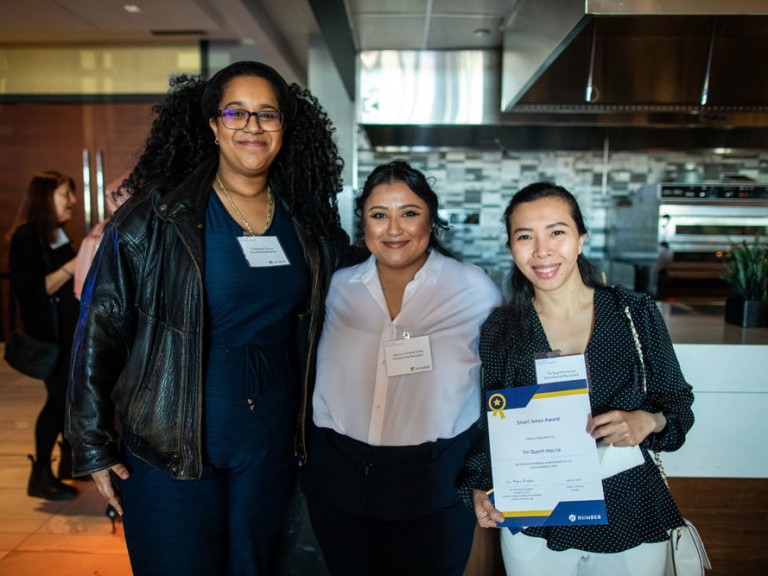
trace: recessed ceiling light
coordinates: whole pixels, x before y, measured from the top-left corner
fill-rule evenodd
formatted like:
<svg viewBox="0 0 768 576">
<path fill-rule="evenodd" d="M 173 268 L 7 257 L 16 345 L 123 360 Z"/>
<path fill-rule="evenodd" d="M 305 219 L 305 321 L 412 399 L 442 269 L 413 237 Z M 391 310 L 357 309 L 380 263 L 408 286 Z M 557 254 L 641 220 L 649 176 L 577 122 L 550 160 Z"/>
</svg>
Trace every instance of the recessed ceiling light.
<svg viewBox="0 0 768 576">
<path fill-rule="evenodd" d="M 124 6 L 123 4 L 123 8 L 126 12 L 133 13 L 138 13 L 142 12 L 141 7 L 135 4 L 125 4 Z"/>
<path fill-rule="evenodd" d="M 488 36 L 492 33 L 489 29 L 485 28 L 481 28 L 474 30 L 473 35 L 478 38 L 483 38 Z"/>
</svg>

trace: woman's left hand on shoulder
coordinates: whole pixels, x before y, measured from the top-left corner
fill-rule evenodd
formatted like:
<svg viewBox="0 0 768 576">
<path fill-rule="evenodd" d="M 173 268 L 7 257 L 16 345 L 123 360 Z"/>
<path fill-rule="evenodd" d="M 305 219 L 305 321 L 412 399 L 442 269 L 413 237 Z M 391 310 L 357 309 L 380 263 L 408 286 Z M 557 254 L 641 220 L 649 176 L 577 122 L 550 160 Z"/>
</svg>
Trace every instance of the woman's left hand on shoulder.
<svg viewBox="0 0 768 576">
<path fill-rule="evenodd" d="M 630 411 L 612 410 L 598 416 L 588 418 L 587 431 L 593 438 L 598 439 L 602 438 L 605 443 L 620 447 L 637 446 L 651 433 L 658 430 L 660 425 L 658 416 L 664 419 L 663 415 L 657 415 L 641 410 Z"/>
</svg>

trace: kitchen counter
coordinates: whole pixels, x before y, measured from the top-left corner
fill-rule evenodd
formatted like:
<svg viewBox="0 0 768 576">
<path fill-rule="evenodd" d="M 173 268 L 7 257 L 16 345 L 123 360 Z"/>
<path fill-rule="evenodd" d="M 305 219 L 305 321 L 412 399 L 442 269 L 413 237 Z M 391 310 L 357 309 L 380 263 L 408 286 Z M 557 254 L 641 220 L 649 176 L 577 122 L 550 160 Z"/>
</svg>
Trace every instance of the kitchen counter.
<svg viewBox="0 0 768 576">
<path fill-rule="evenodd" d="M 658 306 L 664 316 L 673 344 L 745 344 L 768 345 L 768 328 L 743 328 L 724 322 L 724 303 L 682 303 L 658 302 Z"/>
<path fill-rule="evenodd" d="M 696 421 L 681 449 L 675 452 L 663 454 L 665 468 L 669 476 L 701 477 L 768 478 L 768 445 L 764 442 L 768 434 L 768 381 L 764 369 L 768 360 L 768 328 L 743 328 L 725 323 L 723 303 L 676 303 L 660 302 L 659 307 L 666 321 L 680 366 L 687 381 L 692 385 L 695 398 L 693 408 Z"/>
</svg>

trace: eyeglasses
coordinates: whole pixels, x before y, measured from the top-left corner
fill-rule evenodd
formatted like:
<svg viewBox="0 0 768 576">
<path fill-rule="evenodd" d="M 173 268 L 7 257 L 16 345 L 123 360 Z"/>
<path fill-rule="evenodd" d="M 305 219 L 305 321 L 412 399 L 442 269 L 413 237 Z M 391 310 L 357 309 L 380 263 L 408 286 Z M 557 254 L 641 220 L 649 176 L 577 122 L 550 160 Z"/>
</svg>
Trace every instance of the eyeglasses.
<svg viewBox="0 0 768 576">
<path fill-rule="evenodd" d="M 262 130 L 270 132 L 281 130 L 283 123 L 283 116 L 280 112 L 273 110 L 269 110 L 253 112 L 243 109 L 224 108 L 217 111 L 217 115 L 221 117 L 223 125 L 227 128 L 233 130 L 241 130 L 245 128 L 250 120 L 251 116 L 254 116 L 258 125 Z"/>
</svg>

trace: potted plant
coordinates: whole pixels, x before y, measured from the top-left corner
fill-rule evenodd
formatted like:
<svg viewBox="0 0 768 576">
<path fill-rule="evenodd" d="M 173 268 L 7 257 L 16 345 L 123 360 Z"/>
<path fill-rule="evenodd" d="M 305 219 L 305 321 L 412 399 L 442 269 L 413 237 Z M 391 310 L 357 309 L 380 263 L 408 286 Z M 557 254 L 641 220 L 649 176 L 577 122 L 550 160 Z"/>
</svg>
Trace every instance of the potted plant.
<svg viewBox="0 0 768 576">
<path fill-rule="evenodd" d="M 768 244 L 760 242 L 760 238 L 757 234 L 752 243 L 743 242 L 733 247 L 727 266 L 726 279 L 734 289 L 734 295 L 726 297 L 725 318 L 726 322 L 745 327 L 768 326 Z"/>
</svg>

